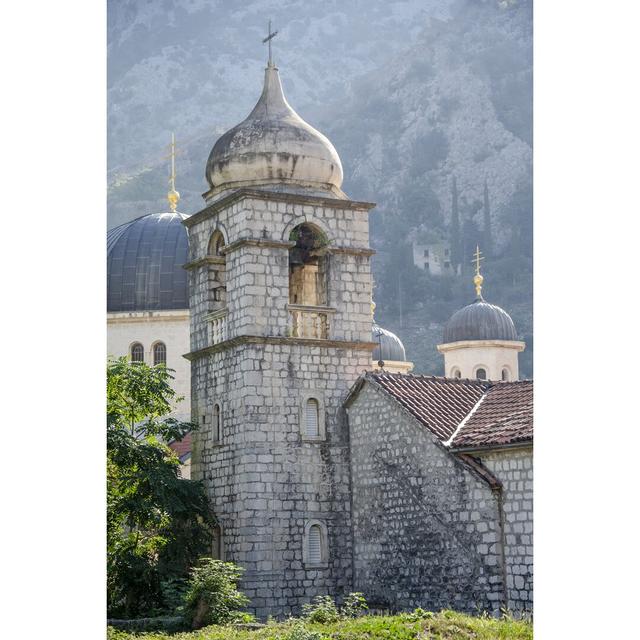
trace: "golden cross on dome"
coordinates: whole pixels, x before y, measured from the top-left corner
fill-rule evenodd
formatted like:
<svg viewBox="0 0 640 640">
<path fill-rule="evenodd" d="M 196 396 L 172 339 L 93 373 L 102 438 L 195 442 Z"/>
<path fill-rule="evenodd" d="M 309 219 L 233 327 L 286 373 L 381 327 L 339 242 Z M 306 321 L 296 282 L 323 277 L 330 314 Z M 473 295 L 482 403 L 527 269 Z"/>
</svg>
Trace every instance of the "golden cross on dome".
<svg viewBox="0 0 640 640">
<path fill-rule="evenodd" d="M 476 272 L 474 278 L 474 283 L 476 290 L 476 294 L 478 298 L 482 299 L 481 293 L 482 289 L 483 277 L 480 272 L 480 262 L 485 259 L 482 255 L 477 244 L 475 255 L 474 253 L 474 260 L 471 262 L 475 262 L 475 266 Z"/>
<path fill-rule="evenodd" d="M 176 178 L 175 169 L 175 134 L 172 132 L 170 157 L 171 159 L 171 170 L 169 180 L 170 189 L 167 195 L 171 211 L 171 212 L 175 212 L 181 195 L 175 190 L 175 176 Z"/>
<path fill-rule="evenodd" d="M 263 44 L 268 42 L 268 62 L 269 66 L 273 66 L 272 59 L 272 47 L 271 40 L 278 34 L 278 30 L 271 32 L 271 20 L 269 20 L 268 25 L 268 35 L 262 41 Z"/>
</svg>

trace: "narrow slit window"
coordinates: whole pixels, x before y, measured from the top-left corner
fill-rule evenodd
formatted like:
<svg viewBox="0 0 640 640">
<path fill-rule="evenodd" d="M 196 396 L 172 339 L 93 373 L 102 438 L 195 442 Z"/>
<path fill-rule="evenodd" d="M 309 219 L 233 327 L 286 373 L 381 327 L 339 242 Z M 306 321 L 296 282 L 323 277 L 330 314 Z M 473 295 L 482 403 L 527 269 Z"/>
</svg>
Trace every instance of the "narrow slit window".
<svg viewBox="0 0 640 640">
<path fill-rule="evenodd" d="M 478 368 L 476 372 L 476 378 L 479 380 L 487 380 L 487 374 L 485 369 L 483 368 Z"/>
<path fill-rule="evenodd" d="M 509 381 L 510 378 L 508 369 L 507 368 L 503 368 L 502 371 L 502 381 Z"/>
<path fill-rule="evenodd" d="M 213 409 L 212 433 L 214 442 L 219 442 L 221 434 L 221 410 L 219 404 L 215 404 Z"/>
<path fill-rule="evenodd" d="M 142 344 L 138 343 L 134 343 L 131 348 L 131 361 L 136 362 L 144 362 L 144 349 Z"/>
<path fill-rule="evenodd" d="M 305 432 L 307 437 L 319 437 L 319 403 L 315 398 L 311 398 L 306 401 L 305 410 Z"/>
<path fill-rule="evenodd" d="M 319 525 L 315 524 L 309 528 L 307 544 L 308 544 L 307 552 L 309 564 L 318 564 L 322 562 L 322 533 Z"/>
<path fill-rule="evenodd" d="M 153 353 L 154 361 L 154 365 L 162 364 L 166 365 L 166 346 L 163 342 L 159 342 L 154 345 Z"/>
</svg>

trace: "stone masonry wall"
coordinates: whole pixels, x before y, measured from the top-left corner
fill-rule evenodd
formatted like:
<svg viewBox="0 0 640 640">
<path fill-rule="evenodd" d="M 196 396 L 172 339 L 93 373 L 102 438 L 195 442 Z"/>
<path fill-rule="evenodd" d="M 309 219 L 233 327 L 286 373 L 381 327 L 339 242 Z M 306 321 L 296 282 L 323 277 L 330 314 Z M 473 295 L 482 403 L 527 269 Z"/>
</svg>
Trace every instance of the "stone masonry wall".
<svg viewBox="0 0 640 640">
<path fill-rule="evenodd" d="M 206 257 L 210 237 L 216 229 L 224 233 L 226 248 L 226 278 L 229 338 L 242 335 L 289 336 L 288 289 L 288 248 L 289 234 L 297 225 L 307 222 L 317 226 L 329 238 L 328 306 L 337 309 L 331 320 L 331 337 L 344 341 L 371 341 L 371 283 L 368 238 L 368 209 L 364 208 L 350 209 L 347 202 L 335 201 L 335 206 L 304 204 L 296 202 L 277 202 L 277 195 L 273 193 L 273 201 L 246 197 L 189 228 L 191 260 Z M 209 346 L 207 327 L 204 317 L 209 311 L 208 264 L 190 269 L 191 351 Z M 243 244 L 235 248 L 228 245 L 244 239 L 259 240 L 262 244 Z M 348 251 L 365 251 L 363 256 Z"/>
<path fill-rule="evenodd" d="M 343 412 L 340 407 L 349 386 L 366 367 L 370 356 L 368 352 L 293 345 L 244 345 L 193 362 L 193 411 L 201 423 L 204 414 L 210 426 L 214 401 L 222 405 L 222 437 L 220 443 L 213 443 L 211 429 L 205 428 L 195 434 L 191 477 L 203 479 L 222 528 L 226 558 L 238 563 L 246 569 L 243 588 L 252 601 L 252 609 L 258 616 L 298 614 L 302 604 L 319 594 L 339 595 L 351 590 L 351 535 L 348 437 Z M 329 555 L 326 568 L 306 568 L 303 562 L 303 527 L 311 520 L 320 520 L 327 526 Z M 326 433 L 325 441 L 306 442 L 301 435 L 300 408 L 308 394 L 318 398 L 323 405 Z"/>
<path fill-rule="evenodd" d="M 433 611 L 447 606 L 457 610 L 474 612 L 478 609 L 496 612 L 500 608 L 503 597 L 497 502 L 488 485 L 478 478 L 443 448 L 432 434 L 398 406 L 382 391 L 367 382 L 348 409 L 351 455 L 353 536 L 354 542 L 354 590 L 362 591 L 373 604 L 394 609 L 409 609 L 419 606 Z"/>
<path fill-rule="evenodd" d="M 503 484 L 505 524 L 505 551 L 507 570 L 508 608 L 515 612 L 532 611 L 533 607 L 533 453 L 530 449 L 497 451 L 480 455 L 482 462 Z"/>
<path fill-rule="evenodd" d="M 227 338 L 239 340 L 196 355 L 192 362 L 192 407 L 194 418 L 206 426 L 194 436 L 191 476 L 204 481 L 221 525 L 225 556 L 247 569 L 242 583 L 257 616 L 298 614 L 302 604 L 318 594 L 338 594 L 351 589 L 351 538 L 348 437 L 341 404 L 354 380 L 370 365 L 371 353 L 366 344 L 371 340 L 371 284 L 368 247 L 367 207 L 351 208 L 350 202 L 334 203 L 306 198 L 297 200 L 273 193 L 266 198 L 245 197 L 189 226 L 191 260 L 204 258 L 211 235 L 218 228 L 225 237 L 227 303 Z M 335 344 L 290 339 L 288 250 L 290 230 L 305 221 L 323 230 L 329 241 L 328 306 L 333 307 L 329 337 Z M 191 352 L 211 346 L 206 318 L 208 303 L 206 263 L 191 269 Z M 304 529 L 313 519 L 326 526 L 328 557 L 322 567 L 305 566 L 303 555 Z M 324 439 L 308 442 L 301 434 L 301 407 L 309 395 L 319 400 L 326 433 Z M 213 443 L 210 427 L 213 404 L 221 403 L 223 416 L 221 442 Z"/>
</svg>

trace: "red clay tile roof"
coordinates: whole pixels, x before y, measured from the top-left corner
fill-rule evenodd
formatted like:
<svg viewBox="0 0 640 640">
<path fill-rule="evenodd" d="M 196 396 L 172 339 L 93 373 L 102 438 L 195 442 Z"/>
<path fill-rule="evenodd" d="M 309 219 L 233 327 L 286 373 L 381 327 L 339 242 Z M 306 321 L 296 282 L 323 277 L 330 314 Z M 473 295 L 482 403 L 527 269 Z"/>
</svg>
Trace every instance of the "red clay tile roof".
<svg viewBox="0 0 640 640">
<path fill-rule="evenodd" d="M 380 386 L 435 435 L 452 448 L 499 446 L 533 441 L 533 381 L 501 382 L 494 383 L 484 381 L 405 374 L 379 373 L 368 373 L 365 378 Z"/>
<path fill-rule="evenodd" d="M 533 437 L 533 380 L 522 381 L 496 384 L 490 388 L 477 408 L 455 435 L 451 444 L 452 448 L 497 446 L 532 441 Z"/>
<path fill-rule="evenodd" d="M 173 441 L 168 445 L 176 454 L 182 462 L 185 456 L 191 452 L 192 442 L 191 433 L 187 433 L 181 441 Z"/>
<path fill-rule="evenodd" d="M 395 399 L 441 440 L 449 439 L 462 421 L 470 412 L 491 384 L 474 380 L 466 380 L 407 374 L 379 373 L 368 373 L 367 379 L 374 381 Z"/>
</svg>

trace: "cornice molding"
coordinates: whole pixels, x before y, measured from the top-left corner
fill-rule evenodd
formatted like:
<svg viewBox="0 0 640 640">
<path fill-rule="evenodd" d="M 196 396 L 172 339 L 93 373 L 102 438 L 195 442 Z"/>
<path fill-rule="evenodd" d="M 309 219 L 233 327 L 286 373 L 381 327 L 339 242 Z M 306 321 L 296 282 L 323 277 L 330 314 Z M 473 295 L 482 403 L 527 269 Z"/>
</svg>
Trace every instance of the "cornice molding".
<svg viewBox="0 0 640 640">
<path fill-rule="evenodd" d="M 373 351 L 378 345 L 374 342 L 367 342 L 302 338 L 271 336 L 256 336 L 246 335 L 232 338 L 217 344 L 184 354 L 183 357 L 191 361 L 245 344 L 295 345 L 300 346 L 310 346 L 333 349 L 350 349 L 364 351 Z"/>
</svg>

